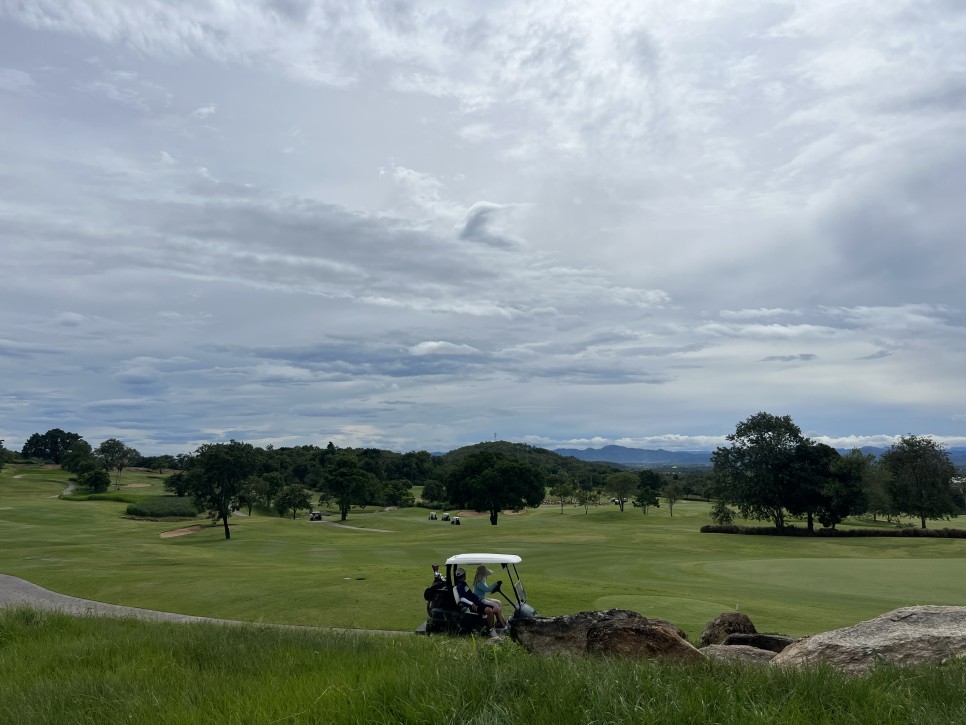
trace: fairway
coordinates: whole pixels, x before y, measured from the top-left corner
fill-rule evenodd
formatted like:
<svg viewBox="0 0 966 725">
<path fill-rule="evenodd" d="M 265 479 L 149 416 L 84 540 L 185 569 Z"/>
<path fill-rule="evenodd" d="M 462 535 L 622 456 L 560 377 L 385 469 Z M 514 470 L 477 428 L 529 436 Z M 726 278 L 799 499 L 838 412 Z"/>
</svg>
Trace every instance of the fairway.
<svg viewBox="0 0 966 725">
<path fill-rule="evenodd" d="M 161 536 L 193 522 L 136 521 L 123 518 L 127 504 L 107 501 L 69 501 L 56 498 L 68 483 L 60 469 L 9 465 L 0 475 L 0 572 L 18 576 L 54 591 L 94 600 L 193 615 L 260 622 L 376 629 L 412 630 L 426 616 L 421 592 L 431 579 L 430 564 L 460 552 L 489 551 L 521 554 L 524 560 L 521 570 L 532 603 L 542 616 L 619 607 L 675 622 L 695 641 L 706 622 L 719 613 L 739 608 L 752 618 L 759 630 L 802 635 L 849 625 L 898 607 L 913 604 L 962 604 L 966 594 L 966 540 L 876 538 L 816 539 L 700 534 L 698 528 L 709 521 L 704 502 L 678 501 L 672 518 L 664 507 L 645 514 L 629 506 L 623 513 L 611 504 L 590 509 L 552 506 L 501 516 L 497 527 L 490 526 L 486 516 L 462 511 L 462 527 L 428 519 L 426 509 L 351 511 L 346 528 L 262 515 L 232 517 L 232 540 L 226 541 L 220 526 L 174 537 Z M 144 496 L 163 493 L 158 474 L 125 472 L 121 494 Z"/>
</svg>

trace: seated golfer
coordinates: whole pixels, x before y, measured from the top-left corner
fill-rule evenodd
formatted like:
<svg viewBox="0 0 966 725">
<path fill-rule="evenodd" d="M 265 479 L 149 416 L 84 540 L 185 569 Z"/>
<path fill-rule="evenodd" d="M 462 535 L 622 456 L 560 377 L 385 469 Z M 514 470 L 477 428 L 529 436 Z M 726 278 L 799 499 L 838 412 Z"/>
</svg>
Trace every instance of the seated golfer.
<svg viewBox="0 0 966 725">
<path fill-rule="evenodd" d="M 497 612 L 494 608 L 489 606 L 472 591 L 466 582 L 466 574 L 464 569 L 458 568 L 455 575 L 457 592 L 460 603 L 468 605 L 472 611 L 486 617 L 488 626 L 493 627 L 494 623 L 494 618 L 496 618 L 501 628 L 506 628 L 506 621 L 501 611 Z"/>
<path fill-rule="evenodd" d="M 497 618 L 503 620 L 502 607 L 501 603 L 498 599 L 492 598 L 488 598 L 486 595 L 499 589 L 503 581 L 498 581 L 492 585 L 487 584 L 487 577 L 495 573 L 484 565 L 480 565 L 477 569 L 473 584 L 473 592 L 483 601 L 485 605 L 492 607 Z"/>
</svg>

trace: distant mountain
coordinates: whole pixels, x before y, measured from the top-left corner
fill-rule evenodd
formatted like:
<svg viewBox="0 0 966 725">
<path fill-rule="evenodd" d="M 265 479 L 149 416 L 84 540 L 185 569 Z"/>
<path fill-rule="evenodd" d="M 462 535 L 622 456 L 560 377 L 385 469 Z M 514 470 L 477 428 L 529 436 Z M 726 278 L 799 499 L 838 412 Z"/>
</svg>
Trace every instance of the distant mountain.
<svg viewBox="0 0 966 725">
<path fill-rule="evenodd" d="M 684 451 L 670 451 L 662 449 L 646 449 L 632 448 L 615 445 L 609 445 L 598 449 L 591 448 L 581 449 L 559 448 L 552 451 L 563 456 L 570 456 L 581 460 L 614 463 L 634 467 L 683 466 L 709 466 L 711 453 L 707 451 L 694 452 Z"/>
</svg>

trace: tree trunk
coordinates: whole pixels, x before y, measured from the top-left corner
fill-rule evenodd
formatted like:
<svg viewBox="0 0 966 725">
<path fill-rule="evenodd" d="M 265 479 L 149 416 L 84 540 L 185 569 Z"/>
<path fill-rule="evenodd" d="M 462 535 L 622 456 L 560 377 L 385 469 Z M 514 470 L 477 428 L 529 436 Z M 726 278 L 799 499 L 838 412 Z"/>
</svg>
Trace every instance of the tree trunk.
<svg viewBox="0 0 966 725">
<path fill-rule="evenodd" d="M 927 527 L 926 523 L 926 519 L 925 515 L 920 517 L 921 521 L 921 527 L 922 529 L 926 529 Z"/>
<path fill-rule="evenodd" d="M 489 519 L 491 524 L 495 526 L 497 525 L 499 511 L 495 509 L 491 510 Z"/>
<path fill-rule="evenodd" d="M 227 511 L 222 510 L 222 515 L 226 540 L 230 540 L 230 532 L 228 520 L 228 515 Z"/>
<path fill-rule="evenodd" d="M 814 525 L 813 514 L 810 510 L 807 514 L 807 529 L 809 533 L 814 533 Z"/>
</svg>

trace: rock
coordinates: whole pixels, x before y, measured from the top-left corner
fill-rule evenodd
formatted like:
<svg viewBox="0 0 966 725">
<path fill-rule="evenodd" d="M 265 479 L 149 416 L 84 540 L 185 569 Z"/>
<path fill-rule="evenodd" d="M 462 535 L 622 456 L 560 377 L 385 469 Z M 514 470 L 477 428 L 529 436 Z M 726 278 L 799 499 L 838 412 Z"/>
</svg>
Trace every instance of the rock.
<svg viewBox="0 0 966 725">
<path fill-rule="evenodd" d="M 751 646 L 738 644 L 734 645 L 716 644 L 704 647 L 697 651 L 711 659 L 720 661 L 737 662 L 755 664 L 766 664 L 778 655 L 772 651 Z"/>
<path fill-rule="evenodd" d="M 757 634 L 756 629 L 748 616 L 742 612 L 727 612 L 719 615 L 709 622 L 702 633 L 700 640 L 701 648 L 713 644 L 722 644 L 730 634 Z"/>
<path fill-rule="evenodd" d="M 767 650 L 776 653 L 782 652 L 785 648 L 799 640 L 781 635 L 756 633 L 756 634 L 735 633 L 727 636 L 722 644 L 729 646 L 749 646 L 763 650 Z"/>
<path fill-rule="evenodd" d="M 592 626 L 604 620 L 645 619 L 641 614 L 628 610 L 613 609 L 604 611 L 582 612 L 572 615 L 514 620 L 510 632 L 512 639 L 529 651 L 541 654 L 553 654 L 558 652 L 585 653 L 587 648 L 587 633 Z"/>
<path fill-rule="evenodd" d="M 676 627 L 641 618 L 612 619 L 602 620 L 591 626 L 586 635 L 586 651 L 591 654 L 625 656 L 686 662 L 700 661 L 706 658 L 696 648 L 675 632 Z"/>
<path fill-rule="evenodd" d="M 792 667 L 827 665 L 846 672 L 859 673 L 868 671 L 878 663 L 906 666 L 937 662 L 966 654 L 966 607 L 942 606 L 913 606 L 898 609 L 850 627 L 823 633 L 804 639 L 788 647 L 771 661 L 774 665 Z"/>
</svg>

